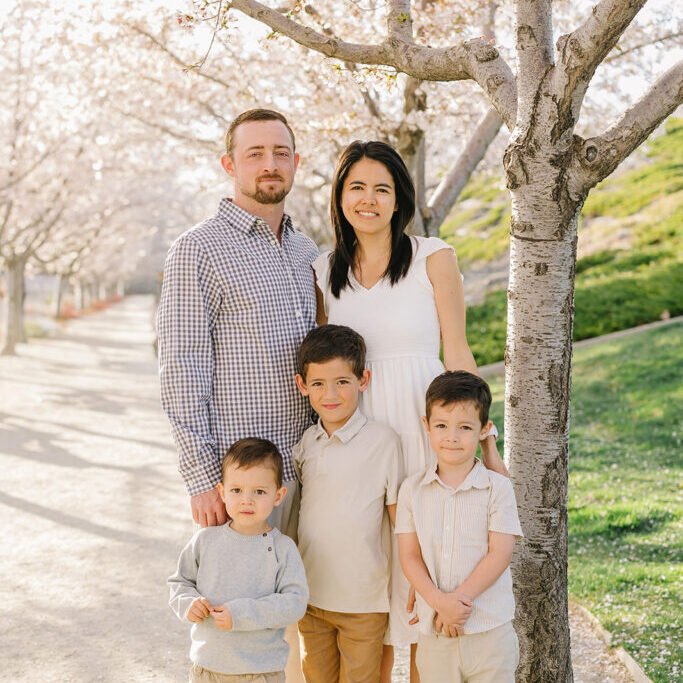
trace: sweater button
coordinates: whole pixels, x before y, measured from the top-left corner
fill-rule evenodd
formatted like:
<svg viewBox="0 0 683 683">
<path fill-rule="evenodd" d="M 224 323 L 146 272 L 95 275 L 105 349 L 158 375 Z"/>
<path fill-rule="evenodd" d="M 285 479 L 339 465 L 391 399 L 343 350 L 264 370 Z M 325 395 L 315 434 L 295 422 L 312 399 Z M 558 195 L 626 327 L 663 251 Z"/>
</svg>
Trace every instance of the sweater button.
<svg viewBox="0 0 683 683">
<path fill-rule="evenodd" d="M 272 551 L 272 547 L 268 547 L 268 551 Z"/>
<path fill-rule="evenodd" d="M 266 537 L 267 536 L 267 532 L 264 532 L 263 535 L 263 537 Z"/>
</svg>

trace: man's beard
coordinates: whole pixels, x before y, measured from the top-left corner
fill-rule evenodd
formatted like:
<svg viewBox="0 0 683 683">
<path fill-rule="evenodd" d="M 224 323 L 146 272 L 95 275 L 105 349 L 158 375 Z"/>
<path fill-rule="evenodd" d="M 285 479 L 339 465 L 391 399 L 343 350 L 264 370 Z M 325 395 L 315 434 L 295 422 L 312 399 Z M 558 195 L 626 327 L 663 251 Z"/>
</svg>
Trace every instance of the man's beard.
<svg viewBox="0 0 683 683">
<path fill-rule="evenodd" d="M 283 186 L 281 189 L 275 189 L 268 191 L 261 188 L 261 183 L 257 180 L 254 192 L 248 192 L 242 189 L 242 193 L 261 204 L 277 204 L 283 201 L 290 189 Z"/>
</svg>

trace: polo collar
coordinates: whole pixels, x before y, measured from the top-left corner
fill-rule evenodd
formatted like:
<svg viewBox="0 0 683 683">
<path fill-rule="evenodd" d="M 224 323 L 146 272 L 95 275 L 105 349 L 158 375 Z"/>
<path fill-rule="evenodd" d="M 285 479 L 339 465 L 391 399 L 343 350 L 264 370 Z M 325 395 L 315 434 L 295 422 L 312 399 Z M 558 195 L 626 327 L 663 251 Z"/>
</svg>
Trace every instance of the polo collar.
<svg viewBox="0 0 683 683">
<path fill-rule="evenodd" d="M 465 479 L 456 491 L 464 491 L 472 488 L 485 489 L 490 487 L 490 479 L 487 471 L 485 467 L 477 457 L 474 466 Z M 437 473 L 437 464 L 435 463 L 429 466 L 424 476 L 421 481 L 421 485 L 427 485 L 436 482 L 445 487 L 451 488 L 440 479 Z"/>
<path fill-rule="evenodd" d="M 252 232 L 254 228 L 259 222 L 266 223 L 262 219 L 237 206 L 231 198 L 222 198 L 219 204 L 218 213 L 225 218 L 235 227 L 246 233 Z M 290 216 L 284 213 L 281 225 L 283 234 L 294 231 L 293 224 Z"/>
<path fill-rule="evenodd" d="M 322 425 L 322 420 L 318 421 L 315 426 L 315 435 L 316 441 L 324 436 L 330 440 L 335 437 L 345 444 L 355 437 L 367 422 L 365 415 L 357 408 L 355 412 L 343 426 L 335 431 L 328 437 L 327 433 Z"/>
</svg>

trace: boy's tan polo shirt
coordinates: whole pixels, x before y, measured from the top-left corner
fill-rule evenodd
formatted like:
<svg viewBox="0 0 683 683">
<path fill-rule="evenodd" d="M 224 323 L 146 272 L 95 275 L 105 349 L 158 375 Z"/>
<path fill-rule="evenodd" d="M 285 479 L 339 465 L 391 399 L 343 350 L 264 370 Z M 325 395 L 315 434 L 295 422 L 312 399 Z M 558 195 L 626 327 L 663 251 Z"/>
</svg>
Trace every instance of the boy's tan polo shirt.
<svg viewBox="0 0 683 683">
<path fill-rule="evenodd" d="M 388 612 L 391 547 L 391 529 L 385 506 L 395 504 L 401 475 L 401 449 L 398 435 L 387 425 L 369 421 L 358 409 L 345 425 L 329 437 L 320 423 L 309 428 L 293 451 L 294 465 L 301 484 L 301 498 L 299 524 L 299 548 L 305 567 L 310 593 L 309 604 L 326 610 L 347 613 Z"/>
<path fill-rule="evenodd" d="M 408 477 L 401 486 L 398 501 L 395 533 L 417 533 L 423 558 L 432 580 L 441 591 L 451 592 L 461 585 L 488 552 L 488 531 L 522 536 L 512 484 L 508 478 L 489 470 L 477 459 L 473 468 L 460 486 L 455 491 L 438 477 L 435 464 L 424 472 Z M 508 567 L 496 582 L 474 600 L 472 612 L 464 627 L 464 634 L 478 633 L 500 626 L 514 617 L 515 608 L 510 571 Z M 418 594 L 419 631 L 428 635 L 434 634 L 433 625 L 434 611 Z"/>
</svg>

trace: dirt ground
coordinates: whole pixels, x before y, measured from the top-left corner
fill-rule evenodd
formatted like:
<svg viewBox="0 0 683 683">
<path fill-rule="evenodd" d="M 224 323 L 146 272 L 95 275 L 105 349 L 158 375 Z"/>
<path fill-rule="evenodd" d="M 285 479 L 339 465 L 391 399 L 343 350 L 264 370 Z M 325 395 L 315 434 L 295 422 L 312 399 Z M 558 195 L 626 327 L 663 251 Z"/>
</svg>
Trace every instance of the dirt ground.
<svg viewBox="0 0 683 683">
<path fill-rule="evenodd" d="M 3 544 L 0 568 L 4 625 L 0 631 L 0 679 L 14 683 L 161 681 L 184 682 L 188 665 L 188 630 L 167 608 L 166 578 L 173 570 L 179 551 L 193 531 L 187 498 L 179 476 L 167 422 L 159 406 L 156 361 L 152 350 L 151 297 L 131 297 L 106 311 L 72 322 L 52 338 L 35 340 L 19 347 L 19 356 L 0 358 L 0 516 Z M 572 615 L 572 645 L 576 683 L 607 683 L 632 680 L 587 626 Z M 406 652 L 398 652 L 394 681 L 406 683 Z"/>
</svg>

